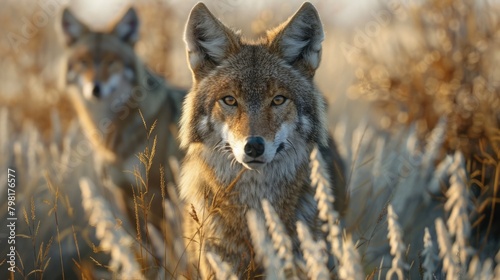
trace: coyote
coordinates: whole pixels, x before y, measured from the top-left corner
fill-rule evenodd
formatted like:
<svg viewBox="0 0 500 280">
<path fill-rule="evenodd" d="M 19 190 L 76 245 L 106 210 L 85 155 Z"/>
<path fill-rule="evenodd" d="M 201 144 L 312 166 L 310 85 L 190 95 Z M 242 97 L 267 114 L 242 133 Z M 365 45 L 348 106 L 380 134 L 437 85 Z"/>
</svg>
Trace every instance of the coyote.
<svg viewBox="0 0 500 280">
<path fill-rule="evenodd" d="M 66 80 L 72 101 L 85 134 L 93 145 L 102 174 L 131 195 L 133 186 L 138 182 L 133 173 L 134 170 L 140 170 L 142 177 L 147 179 L 149 200 L 154 194 L 153 207 L 161 205 L 160 186 L 160 168 L 165 168 L 165 179 L 167 183 L 174 183 L 174 173 L 169 162 L 170 158 L 180 159 L 182 155 L 178 147 L 176 140 L 182 102 L 186 91 L 175 88 L 159 77 L 150 72 L 134 51 L 134 45 L 138 39 L 139 29 L 139 20 L 134 8 L 129 8 L 121 20 L 116 23 L 110 32 L 93 32 L 67 9 L 63 11 L 62 24 L 66 44 L 67 64 Z M 147 150 L 154 154 L 149 171 L 146 177 L 144 164 L 139 161 L 138 154 Z M 150 130 L 154 123 L 156 128 Z M 137 194 L 137 189 L 133 190 Z"/>
<path fill-rule="evenodd" d="M 309 155 L 315 145 L 320 146 L 323 152 L 330 153 L 326 158 L 338 157 L 329 137 L 326 124 L 326 101 L 313 84 L 313 78 L 320 61 L 323 33 L 319 15 L 312 4 L 306 3 L 287 21 L 275 29 L 268 31 L 267 36 L 255 42 L 248 41 L 219 21 L 203 3 L 198 3 L 192 10 L 186 25 L 185 36 L 189 65 L 192 71 L 194 83 L 184 102 L 180 126 L 181 147 L 187 151 L 181 170 L 179 193 L 189 211 L 186 216 L 185 235 L 193 261 L 197 264 L 203 278 L 211 277 L 213 273 L 205 257 L 206 252 L 214 253 L 230 264 L 239 278 L 256 276 L 262 273 L 261 269 L 253 267 L 252 249 L 246 214 L 251 208 L 262 216 L 261 199 L 267 199 L 274 207 L 294 242 L 295 253 L 300 256 L 296 231 L 296 221 L 301 220 L 318 233 L 317 210 L 313 189 L 310 185 Z M 341 165 L 338 161 L 330 168 L 333 186 L 341 190 L 343 177 Z"/>
</svg>

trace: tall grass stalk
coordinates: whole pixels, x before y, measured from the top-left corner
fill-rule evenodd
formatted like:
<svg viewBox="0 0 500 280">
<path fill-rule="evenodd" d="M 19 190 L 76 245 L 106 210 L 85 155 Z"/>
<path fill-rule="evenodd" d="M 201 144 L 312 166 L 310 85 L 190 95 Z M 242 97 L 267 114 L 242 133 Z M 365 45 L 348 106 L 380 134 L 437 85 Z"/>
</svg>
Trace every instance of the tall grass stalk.
<svg viewBox="0 0 500 280">
<path fill-rule="evenodd" d="M 93 182 L 86 178 L 80 179 L 80 187 L 82 195 L 82 204 L 86 213 L 89 217 L 89 223 L 96 227 L 96 236 L 101 240 L 100 247 L 105 251 L 111 254 L 111 260 L 109 264 L 110 270 L 117 274 L 117 276 L 123 279 L 145 279 L 141 271 L 141 267 L 135 258 L 135 254 L 133 249 L 134 241 L 127 232 L 117 225 L 111 210 L 108 205 L 108 203 L 104 198 L 100 196 Z"/>
</svg>

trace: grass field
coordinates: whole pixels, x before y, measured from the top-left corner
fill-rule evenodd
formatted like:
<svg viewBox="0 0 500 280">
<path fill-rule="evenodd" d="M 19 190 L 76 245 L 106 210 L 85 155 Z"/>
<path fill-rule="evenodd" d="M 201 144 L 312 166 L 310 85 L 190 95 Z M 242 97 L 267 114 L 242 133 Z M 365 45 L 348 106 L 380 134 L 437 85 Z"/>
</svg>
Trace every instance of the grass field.
<svg viewBox="0 0 500 280">
<path fill-rule="evenodd" d="M 270 206 L 264 203 L 266 222 L 251 218 L 250 224 L 256 257 L 265 266 L 268 279 L 282 279 L 290 275 L 319 279 L 335 277 L 342 279 L 500 279 L 500 204 L 500 10 L 497 2 L 460 0 L 388 1 L 384 5 L 317 0 L 311 2 L 318 8 L 326 32 L 320 68 L 314 78 L 329 103 L 328 119 L 330 129 L 344 161 L 350 200 L 345 216 L 340 218 L 332 207 L 333 196 L 328 186 L 321 158 L 314 154 L 311 158 L 311 182 L 316 189 L 320 219 L 324 220 L 325 240 L 313 240 L 305 227 L 298 226 L 305 260 L 293 259 L 279 221 Z M 164 227 L 161 231 L 152 229 L 128 217 L 117 200 L 120 191 L 110 182 L 101 180 L 93 165 L 94 151 L 85 138 L 64 88 L 64 50 L 59 27 L 64 0 L 0 0 L 0 66 L 0 211 L 2 222 L 0 229 L 0 279 L 163 279 L 196 278 L 196 268 L 187 262 L 182 231 L 182 207 L 173 188 L 165 187 L 166 199 L 163 206 Z M 182 39 L 184 24 L 195 1 L 133 1 L 141 21 L 141 37 L 135 49 L 149 67 L 176 85 L 189 88 L 191 80 Z M 252 4 L 239 0 L 206 1 L 207 6 L 227 24 L 241 29 L 246 36 L 254 38 L 283 21 L 301 5 L 300 1 L 256 1 Z M 102 28 L 126 5 L 120 1 L 92 4 L 77 1 L 69 3 L 92 26 Z M 215 254 L 208 257 L 219 279 L 231 279 L 231 268 Z M 10 262 L 9 217 L 17 217 L 15 233 L 15 273 L 9 273 Z M 9 204 L 8 188 L 9 168 L 15 169 L 15 204 Z M 147 216 L 149 209 L 138 199 L 136 216 Z M 10 216 L 8 205 L 15 208 L 15 216 Z"/>
</svg>

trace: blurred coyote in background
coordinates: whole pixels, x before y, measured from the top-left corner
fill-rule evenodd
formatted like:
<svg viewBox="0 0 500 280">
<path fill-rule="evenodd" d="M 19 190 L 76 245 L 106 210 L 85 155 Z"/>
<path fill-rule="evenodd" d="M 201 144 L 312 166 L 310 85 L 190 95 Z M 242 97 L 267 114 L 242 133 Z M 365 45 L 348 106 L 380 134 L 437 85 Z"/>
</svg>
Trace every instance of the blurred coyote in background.
<svg viewBox="0 0 500 280">
<path fill-rule="evenodd" d="M 283 222 L 289 235 L 293 237 L 294 252 L 299 255 L 296 224 L 299 220 L 304 222 L 319 235 L 314 190 L 310 185 L 309 157 L 314 145 L 321 146 L 325 157 L 330 163 L 331 178 L 337 194 L 345 193 L 336 199 L 341 206 L 346 198 L 343 181 L 342 166 L 333 143 L 329 138 L 326 123 L 326 106 L 324 98 L 318 91 L 313 82 L 315 72 L 319 65 L 323 38 L 322 25 L 317 12 L 312 4 L 306 2 L 294 16 L 277 28 L 268 32 L 267 37 L 255 42 L 249 42 L 215 18 L 203 3 L 199 3 L 192 10 L 186 26 L 185 37 L 189 62 L 193 75 L 194 84 L 184 103 L 180 132 L 181 146 L 188 151 L 181 170 L 180 196 L 191 209 L 190 216 L 185 218 L 185 237 L 190 245 L 190 253 L 204 279 L 211 276 L 212 272 L 205 257 L 206 252 L 214 253 L 230 264 L 239 278 L 260 275 L 263 271 L 254 265 L 252 244 L 246 218 L 248 210 L 254 210 L 263 218 L 261 201 L 266 198 L 274 208 Z"/>
<path fill-rule="evenodd" d="M 144 191 L 148 196 L 147 203 L 154 194 L 153 207 L 161 205 L 160 186 L 160 168 L 165 168 L 165 178 L 167 183 L 175 183 L 170 158 L 181 159 L 181 153 L 176 142 L 177 126 L 180 115 L 182 100 L 186 92 L 170 86 L 166 81 L 150 72 L 134 51 L 134 45 L 138 39 L 139 29 L 139 20 L 134 8 L 130 8 L 110 32 L 94 32 L 81 22 L 67 9 L 63 12 L 62 24 L 67 48 L 67 82 L 72 101 L 86 135 L 96 149 L 100 171 L 116 185 L 121 187 L 131 195 Z M 141 178 L 145 178 L 146 182 L 141 182 L 133 173 L 140 168 Z M 132 185 L 146 188 L 132 190 Z M 142 153 L 142 158 L 137 155 Z"/>
</svg>

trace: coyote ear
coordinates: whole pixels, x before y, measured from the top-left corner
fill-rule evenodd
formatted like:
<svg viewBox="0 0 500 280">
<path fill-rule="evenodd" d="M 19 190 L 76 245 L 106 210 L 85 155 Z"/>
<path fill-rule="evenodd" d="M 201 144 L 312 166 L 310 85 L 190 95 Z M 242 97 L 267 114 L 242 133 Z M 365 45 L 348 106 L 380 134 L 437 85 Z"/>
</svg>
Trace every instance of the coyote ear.
<svg viewBox="0 0 500 280">
<path fill-rule="evenodd" d="M 185 29 L 184 39 L 187 51 L 189 64 L 196 80 L 202 79 L 207 73 L 218 65 L 233 52 L 239 48 L 239 37 L 231 30 L 222 24 L 219 20 L 215 18 L 204 4 L 200 2 L 191 10 Z"/>
<path fill-rule="evenodd" d="M 64 33 L 66 43 L 68 46 L 73 44 L 80 36 L 88 31 L 87 26 L 80 22 L 73 14 L 68 8 L 65 8 L 63 12 L 62 19 L 62 29 Z"/>
<path fill-rule="evenodd" d="M 139 38 L 139 19 L 135 10 L 132 6 L 119 21 L 115 26 L 112 33 L 114 34 L 124 42 L 128 43 L 133 46 L 137 42 Z"/>
<path fill-rule="evenodd" d="M 312 3 L 306 2 L 300 8 L 292 17 L 280 26 L 275 29 L 268 32 L 268 36 L 270 43 L 270 50 L 279 54 L 286 61 L 304 73 L 307 77 L 311 78 L 315 75 L 315 70 L 318 68 L 321 57 L 321 44 L 324 38 L 322 26 L 318 13 Z"/>
</svg>

